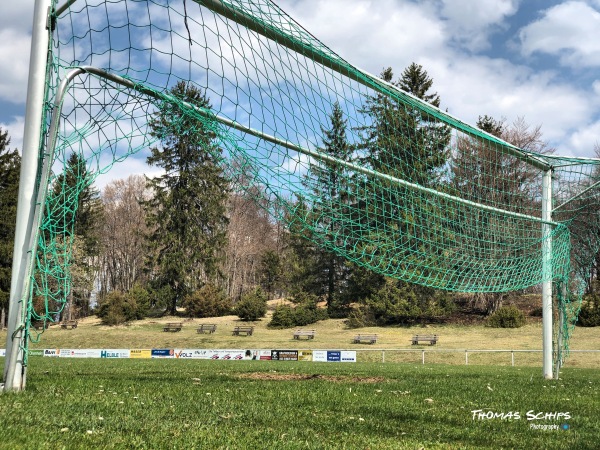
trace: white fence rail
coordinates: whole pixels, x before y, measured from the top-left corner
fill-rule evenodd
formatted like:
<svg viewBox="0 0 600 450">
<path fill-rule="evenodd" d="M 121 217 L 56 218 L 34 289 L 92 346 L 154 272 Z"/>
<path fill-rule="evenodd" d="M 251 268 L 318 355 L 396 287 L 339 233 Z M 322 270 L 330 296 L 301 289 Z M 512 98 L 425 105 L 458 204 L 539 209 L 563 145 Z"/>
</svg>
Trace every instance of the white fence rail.
<svg viewBox="0 0 600 450">
<path fill-rule="evenodd" d="M 491 353 L 505 353 L 510 354 L 511 366 L 515 366 L 515 354 L 535 353 L 542 354 L 542 349 L 536 349 L 515 350 L 497 349 L 451 349 L 429 348 L 420 348 L 416 349 L 412 348 L 400 348 L 396 349 L 356 349 L 358 354 L 365 352 L 381 352 L 381 362 L 386 363 L 386 353 L 421 353 L 421 363 L 426 364 L 426 353 L 464 353 L 465 357 L 465 365 L 469 365 L 469 355 Z M 588 353 L 600 356 L 600 350 L 570 350 L 569 355 L 575 355 L 583 353 Z"/>
</svg>

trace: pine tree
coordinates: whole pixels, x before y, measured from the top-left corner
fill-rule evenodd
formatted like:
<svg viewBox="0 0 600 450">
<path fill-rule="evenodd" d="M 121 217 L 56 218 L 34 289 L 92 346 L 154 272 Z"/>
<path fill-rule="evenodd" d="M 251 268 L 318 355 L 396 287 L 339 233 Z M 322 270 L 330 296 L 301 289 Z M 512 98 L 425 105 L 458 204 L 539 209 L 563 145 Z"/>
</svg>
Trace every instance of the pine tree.
<svg viewBox="0 0 600 450">
<path fill-rule="evenodd" d="M 0 312 L 0 329 L 4 326 L 5 316 L 8 306 L 10 291 L 13 251 L 15 231 L 19 178 L 21 159 L 16 149 L 9 149 L 10 139 L 7 131 L 3 131 L 0 126 Z"/>
<path fill-rule="evenodd" d="M 364 153 L 363 163 L 380 173 L 423 186 L 440 189 L 445 189 L 443 176 L 449 156 L 451 133 L 450 128 L 411 103 L 398 100 L 389 95 L 377 94 L 367 98 L 361 112 L 369 117 L 369 124 L 357 129 L 361 134 L 360 147 Z M 395 265 L 401 273 L 403 264 L 410 265 L 410 261 L 421 256 L 414 246 L 402 253 L 398 248 L 407 248 L 407 242 L 415 239 L 413 223 L 418 227 L 426 227 L 426 210 L 431 207 L 419 192 L 392 182 L 370 177 L 364 184 L 364 192 L 358 194 L 357 210 L 365 211 L 356 215 L 355 222 L 360 222 L 364 228 L 374 230 L 368 236 L 365 254 L 378 254 L 382 264 Z M 381 79 L 436 107 L 440 105 L 439 94 L 430 92 L 433 82 L 421 65 L 413 63 L 404 70 L 400 79 L 394 82 L 392 68 L 387 68 L 380 75 Z M 369 292 L 378 289 L 382 282 L 381 277 L 360 273 L 357 279 L 363 280 L 360 291 Z M 385 221 L 386 233 L 379 231 Z M 364 285 L 365 280 L 370 280 L 371 286 Z M 352 276 L 350 286 L 356 285 Z"/>
<path fill-rule="evenodd" d="M 365 107 L 361 112 L 371 117 L 371 124 L 359 129 L 363 134 L 362 148 L 367 150 L 366 162 L 377 171 L 424 186 L 434 186 L 439 180 L 440 174 L 449 156 L 450 129 L 418 109 L 395 100 L 386 95 L 379 94 L 367 98 Z M 428 93 L 432 86 L 433 82 L 421 65 L 413 63 L 403 71 L 400 80 L 393 82 L 393 69 L 387 68 L 381 74 L 381 78 L 418 98 L 439 108 L 440 98 L 437 93 Z"/>
<path fill-rule="evenodd" d="M 154 230 L 150 237 L 155 256 L 151 264 L 154 275 L 153 285 L 169 297 L 166 301 L 169 312 L 174 314 L 186 295 L 199 288 L 205 282 L 214 280 L 220 275 L 221 251 L 226 245 L 226 202 L 228 194 L 228 182 L 219 164 L 221 150 L 215 142 L 214 134 L 203 120 L 192 112 L 182 110 L 176 103 L 163 104 L 150 121 L 151 134 L 160 140 L 160 147 L 152 148 L 147 161 L 150 165 L 162 167 L 166 174 L 148 180 L 148 187 L 152 190 L 153 198 L 146 203 L 150 228 Z M 170 91 L 173 96 L 201 108 L 210 109 L 209 99 L 198 88 L 179 81 Z"/>
<path fill-rule="evenodd" d="M 342 247 L 344 243 L 344 230 L 339 219 L 348 215 L 348 207 L 350 202 L 349 171 L 341 164 L 325 161 L 311 163 L 304 184 L 313 191 L 314 197 L 319 199 L 312 204 L 312 214 L 315 225 L 325 237 L 318 239 L 320 246 L 315 249 L 314 260 L 315 264 L 313 268 L 319 289 L 315 294 L 320 295 L 325 294 L 328 307 L 333 307 L 334 301 L 339 299 L 347 273 L 345 259 L 335 253 L 334 249 Z M 336 102 L 333 106 L 330 116 L 330 128 L 320 127 L 323 134 L 323 146 L 319 151 L 345 162 L 352 162 L 354 149 L 349 143 L 346 136 L 347 122 L 344 118 L 340 104 Z"/>
<path fill-rule="evenodd" d="M 67 161 L 64 172 L 58 175 L 54 183 L 50 201 L 53 209 L 60 208 L 60 213 L 54 217 L 61 217 L 64 234 L 68 236 L 74 235 L 80 237 L 83 241 L 83 253 L 88 256 L 97 256 L 99 251 L 99 243 L 100 223 L 102 216 L 102 204 L 100 200 L 99 192 L 93 185 L 93 174 L 88 170 L 85 160 L 78 154 L 72 153 Z"/>
<path fill-rule="evenodd" d="M 68 316 L 71 320 L 75 305 L 85 314 L 89 311 L 89 299 L 93 286 L 94 274 L 96 270 L 96 258 L 99 254 L 99 247 L 101 223 L 103 212 L 98 190 L 93 186 L 93 173 L 88 170 L 85 159 L 78 154 L 72 153 L 67 161 L 63 173 L 59 174 L 55 180 L 47 202 L 56 226 L 57 247 L 72 255 L 69 263 L 70 275 L 65 275 L 70 279 L 72 284 L 68 299 Z M 58 265 L 66 262 L 54 260 Z"/>
</svg>

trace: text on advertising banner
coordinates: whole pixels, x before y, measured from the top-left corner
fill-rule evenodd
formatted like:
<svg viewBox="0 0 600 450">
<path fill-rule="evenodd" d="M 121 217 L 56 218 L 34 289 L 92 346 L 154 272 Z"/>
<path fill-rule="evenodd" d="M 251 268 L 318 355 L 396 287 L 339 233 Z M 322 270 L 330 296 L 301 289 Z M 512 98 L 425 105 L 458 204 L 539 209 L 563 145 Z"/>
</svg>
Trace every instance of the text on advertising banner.
<svg viewBox="0 0 600 450">
<path fill-rule="evenodd" d="M 356 362 L 357 360 L 356 351 L 341 351 L 341 362 Z"/>
<path fill-rule="evenodd" d="M 313 351 L 311 350 L 300 350 L 298 353 L 298 360 L 301 361 L 312 361 L 313 359 Z"/>
<path fill-rule="evenodd" d="M 132 349 L 130 352 L 130 358 L 150 358 L 152 357 L 152 353 L 150 349 Z"/>
<path fill-rule="evenodd" d="M 102 349 L 100 352 L 100 357 L 103 358 L 129 358 L 130 356 L 130 350 L 128 349 Z"/>
<path fill-rule="evenodd" d="M 174 358 L 174 349 L 152 349 L 151 352 L 151 357 L 154 358 Z"/>
</svg>

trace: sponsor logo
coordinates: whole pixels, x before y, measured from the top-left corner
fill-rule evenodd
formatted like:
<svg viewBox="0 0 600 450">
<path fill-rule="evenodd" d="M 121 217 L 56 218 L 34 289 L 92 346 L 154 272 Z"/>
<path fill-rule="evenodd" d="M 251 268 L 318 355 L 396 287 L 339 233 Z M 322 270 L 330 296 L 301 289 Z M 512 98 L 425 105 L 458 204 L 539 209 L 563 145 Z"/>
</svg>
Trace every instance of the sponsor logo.
<svg viewBox="0 0 600 450">
<path fill-rule="evenodd" d="M 101 350 L 100 353 L 100 357 L 103 358 L 129 358 L 130 356 L 130 352 L 129 350 L 119 349 L 112 349 L 108 350 Z"/>
<path fill-rule="evenodd" d="M 175 354 L 174 349 L 152 349 L 151 354 L 152 358 L 171 358 L 175 357 Z"/>
<path fill-rule="evenodd" d="M 152 357 L 151 350 L 147 349 L 132 349 L 134 350 L 130 350 L 130 358 L 150 358 Z"/>
<path fill-rule="evenodd" d="M 339 351 L 327 351 L 327 361 L 330 362 L 340 362 L 341 360 L 341 352 Z"/>
<path fill-rule="evenodd" d="M 43 355 L 43 356 L 50 357 L 58 357 L 60 353 L 60 350 L 58 349 L 45 349 Z"/>
</svg>

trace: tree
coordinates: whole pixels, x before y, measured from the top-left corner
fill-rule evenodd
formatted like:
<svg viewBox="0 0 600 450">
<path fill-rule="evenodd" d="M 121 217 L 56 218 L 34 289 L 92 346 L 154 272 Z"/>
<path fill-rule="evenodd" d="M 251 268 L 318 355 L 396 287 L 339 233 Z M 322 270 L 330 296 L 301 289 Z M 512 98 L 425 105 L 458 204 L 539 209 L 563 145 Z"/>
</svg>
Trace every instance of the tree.
<svg viewBox="0 0 600 450">
<path fill-rule="evenodd" d="M 347 269 L 345 258 L 333 252 L 344 245 L 345 230 L 340 219 L 349 215 L 349 206 L 351 201 L 350 178 L 350 172 L 343 164 L 327 161 L 316 161 L 310 163 L 309 170 L 304 180 L 305 186 L 312 191 L 315 200 L 312 205 L 312 218 L 311 222 L 318 231 L 313 238 L 321 245 L 314 249 L 315 263 L 312 267 L 317 285 L 322 288 L 315 292 L 318 296 L 324 294 L 329 308 L 334 307 L 334 301 L 339 299 L 347 277 Z M 330 116 L 330 128 L 320 127 L 323 134 L 323 147 L 318 150 L 322 153 L 333 157 L 344 162 L 351 162 L 353 158 L 354 148 L 350 145 L 346 136 L 347 122 L 344 118 L 340 104 L 335 102 Z"/>
<path fill-rule="evenodd" d="M 388 95 L 378 94 L 367 98 L 364 109 L 360 112 L 369 116 L 372 124 L 359 128 L 362 133 L 362 148 L 367 150 L 366 162 L 376 170 L 382 173 L 425 186 L 433 186 L 438 181 L 449 156 L 450 129 L 420 109 L 392 98 Z M 420 64 L 413 63 L 404 70 L 400 79 L 394 83 L 392 68 L 387 68 L 380 74 L 381 78 L 420 99 L 436 107 L 440 106 L 440 96 L 436 93 L 428 93 L 434 83 Z"/>
<path fill-rule="evenodd" d="M 539 170 L 503 150 L 501 145 L 480 136 L 463 136 L 458 139 L 452 167 L 452 186 L 454 193 L 467 200 L 517 212 L 527 214 L 537 214 L 541 211 L 540 196 Z M 508 219 L 500 223 L 492 218 L 488 212 L 472 210 L 469 216 L 460 217 L 465 229 L 474 230 L 470 237 L 480 242 L 493 243 L 479 253 L 474 253 L 472 257 L 501 260 L 506 257 L 506 250 L 515 248 L 514 235 L 506 231 L 522 226 L 517 219 Z M 497 120 L 489 116 L 485 115 L 478 118 L 477 127 L 524 150 L 544 154 L 554 151 L 543 142 L 540 126 L 532 128 L 521 117 L 508 126 L 504 120 Z M 487 293 L 473 296 L 475 304 L 481 303 L 487 314 L 492 314 L 502 306 L 504 293 Z M 503 277 L 502 272 L 509 273 L 504 268 L 498 267 L 498 277 Z M 510 220 L 517 220 L 514 225 L 510 226 Z M 459 245 L 456 252 L 462 252 Z M 475 246 L 474 251 L 481 247 Z"/>
<path fill-rule="evenodd" d="M 152 191 L 153 197 L 146 203 L 149 227 L 152 231 L 149 237 L 154 257 L 149 263 L 154 276 L 153 283 L 158 290 L 167 287 L 171 295 L 167 300 L 169 313 L 175 314 L 177 305 L 181 303 L 186 295 L 193 292 L 206 282 L 219 276 L 223 249 L 226 244 L 226 203 L 229 186 L 220 166 L 221 150 L 215 142 L 215 135 L 204 118 L 188 108 L 184 109 L 179 103 L 164 102 L 153 116 L 149 124 L 152 136 L 159 140 L 161 146 L 153 148 L 147 160 L 149 165 L 162 167 L 165 174 L 148 180 L 148 186 Z M 170 91 L 173 96 L 200 108 L 211 109 L 209 99 L 198 88 L 179 81 Z"/>
<path fill-rule="evenodd" d="M 99 233 L 102 214 L 102 206 L 98 190 L 93 185 L 93 175 L 87 168 L 85 159 L 76 153 L 72 153 L 67 161 L 64 172 L 58 175 L 53 184 L 50 203 L 54 209 L 54 217 L 59 217 L 62 225 L 62 231 L 65 236 L 79 235 L 84 242 L 83 252 L 89 256 L 97 256 L 99 252 Z"/>
<path fill-rule="evenodd" d="M 363 163 L 380 173 L 429 188 L 445 189 L 445 172 L 449 155 L 451 130 L 423 108 L 401 98 L 382 94 L 367 97 L 362 113 L 368 116 L 368 125 L 357 129 L 361 134 L 360 148 L 364 153 Z M 422 267 L 422 254 L 431 254 L 431 248 L 416 248 L 428 244 L 416 234 L 414 224 L 427 223 L 429 227 L 437 226 L 428 220 L 430 210 L 436 205 L 417 191 L 390 181 L 372 177 L 365 181 L 363 191 L 357 194 L 357 210 L 361 212 L 353 220 L 364 229 L 372 230 L 367 236 L 364 253 L 368 255 L 379 255 L 376 263 L 370 256 L 366 263 L 396 266 L 400 272 L 406 267 Z M 430 92 L 433 82 L 421 65 L 413 63 L 404 70 L 399 80 L 394 82 L 392 68 L 387 68 L 381 74 L 381 79 L 436 107 L 440 105 L 440 95 Z M 364 292 L 375 292 L 381 284 L 381 277 L 360 275 L 360 279 L 372 281 L 372 286 L 361 286 Z M 445 231 L 441 229 L 429 235 L 444 235 Z M 427 276 L 421 271 L 420 276 Z"/>
<path fill-rule="evenodd" d="M 281 277 L 281 258 L 274 250 L 266 250 L 261 256 L 260 265 L 261 283 L 267 294 L 267 298 L 269 299 L 273 298 L 274 293 L 279 286 L 279 284 Z"/>
<path fill-rule="evenodd" d="M 102 204 L 100 200 L 98 190 L 93 187 L 94 174 L 87 169 L 85 158 L 73 152 L 67 161 L 63 172 L 56 177 L 48 201 L 50 212 L 50 216 L 54 218 L 56 227 L 53 231 L 55 235 L 54 239 L 60 241 L 59 245 L 66 252 L 75 255 L 75 246 L 78 256 L 73 258 L 68 262 L 71 274 L 80 274 L 71 278 L 71 287 L 69 295 L 68 315 L 72 314 L 74 302 L 86 314 L 89 308 L 89 299 L 92 288 L 92 283 L 87 281 L 93 279 L 93 274 L 97 270 L 95 258 L 99 255 L 100 226 L 102 218 Z M 82 284 L 78 284 L 77 280 L 84 280 Z"/>
<path fill-rule="evenodd" d="M 105 295 L 108 291 L 116 290 L 127 292 L 137 283 L 145 284 L 144 264 L 146 252 L 148 230 L 146 224 L 146 212 L 142 205 L 143 201 L 148 200 L 149 196 L 144 176 L 132 175 L 125 180 L 117 180 L 108 184 L 103 191 L 102 198 L 104 213 L 100 236 L 101 251 L 100 274 L 99 278 L 101 295 Z"/>
<path fill-rule="evenodd" d="M 21 159 L 17 150 L 9 148 L 10 138 L 7 131 L 3 131 L 0 126 L 0 330 L 5 325 L 6 313 L 8 306 L 10 291 L 13 252 L 15 231 L 19 178 Z"/>
<path fill-rule="evenodd" d="M 276 248 L 275 234 L 267 212 L 265 193 L 259 186 L 252 186 L 251 178 L 243 174 L 235 180 L 232 187 L 233 191 L 229 197 L 227 209 L 229 220 L 227 231 L 228 243 L 225 256 L 225 271 L 228 295 L 234 299 L 239 299 L 242 293 L 257 287 L 261 281 L 261 255 Z"/>
<path fill-rule="evenodd" d="M 241 320 L 250 321 L 255 321 L 265 316 L 267 312 L 267 298 L 259 287 L 242 295 L 241 300 L 235 305 L 235 313 Z"/>
</svg>

